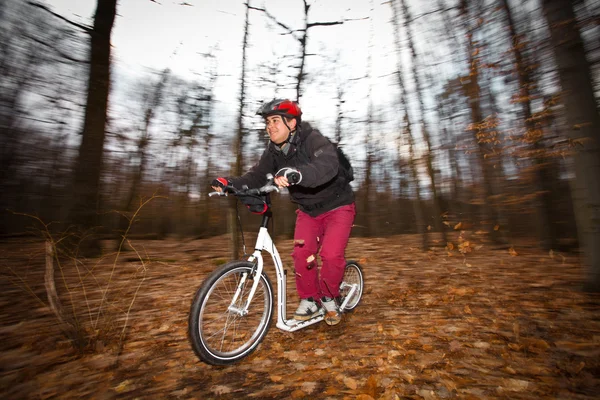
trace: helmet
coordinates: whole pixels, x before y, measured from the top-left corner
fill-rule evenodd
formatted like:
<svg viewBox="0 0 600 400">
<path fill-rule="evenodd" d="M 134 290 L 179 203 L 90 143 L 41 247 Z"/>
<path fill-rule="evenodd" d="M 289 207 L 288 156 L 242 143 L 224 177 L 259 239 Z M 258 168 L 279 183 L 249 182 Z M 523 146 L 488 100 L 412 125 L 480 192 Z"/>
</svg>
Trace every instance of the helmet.
<svg viewBox="0 0 600 400">
<path fill-rule="evenodd" d="M 257 115 L 261 115 L 264 119 L 265 118 L 272 115 L 279 115 L 284 116 L 290 118 L 300 118 L 302 114 L 301 110 L 297 103 L 286 99 L 275 99 L 266 103 L 257 111 Z"/>
</svg>

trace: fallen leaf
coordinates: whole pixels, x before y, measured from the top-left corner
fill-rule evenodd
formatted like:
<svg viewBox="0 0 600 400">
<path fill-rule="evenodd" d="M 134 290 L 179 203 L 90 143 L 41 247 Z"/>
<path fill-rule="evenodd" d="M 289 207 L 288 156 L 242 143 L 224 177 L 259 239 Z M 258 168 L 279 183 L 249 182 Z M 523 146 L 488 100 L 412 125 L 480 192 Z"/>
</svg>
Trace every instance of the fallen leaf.
<svg viewBox="0 0 600 400">
<path fill-rule="evenodd" d="M 350 377 L 346 377 L 343 379 L 343 383 L 349 388 L 353 390 L 356 390 L 358 386 L 356 380 Z"/>
<path fill-rule="evenodd" d="M 524 380 L 514 379 L 503 379 L 504 385 L 503 385 L 506 389 L 510 391 L 521 392 L 526 390 L 529 386 L 529 382 Z"/>
<path fill-rule="evenodd" d="M 131 383 L 131 380 L 124 380 L 126 381 L 122 381 L 119 385 L 114 388 L 117 393 L 121 393 L 127 391 Z"/>
<path fill-rule="evenodd" d="M 367 395 L 371 398 L 376 398 L 377 396 L 379 381 L 378 377 L 374 375 L 370 375 L 365 384 L 364 389 L 365 395 Z"/>
<path fill-rule="evenodd" d="M 294 362 L 294 361 L 298 361 L 300 358 L 300 356 L 298 352 L 294 350 L 290 350 L 292 351 L 288 351 L 284 352 L 284 357 L 285 357 L 291 361 Z"/>
<path fill-rule="evenodd" d="M 299 389 L 295 390 L 290 394 L 290 396 L 291 398 L 296 399 L 301 399 L 306 397 L 306 393 Z"/>
<path fill-rule="evenodd" d="M 460 350 L 462 347 L 461 343 L 460 342 L 456 340 L 452 340 L 449 345 L 450 347 L 450 351 L 453 352 Z"/>
<path fill-rule="evenodd" d="M 410 384 L 411 384 L 414 382 L 415 378 L 411 373 L 405 370 L 402 370 L 398 372 L 398 376 L 403 379 Z"/>
<path fill-rule="evenodd" d="M 374 400 L 374 397 L 371 396 L 367 394 L 359 394 L 356 398 L 356 400 Z"/>
<path fill-rule="evenodd" d="M 420 389 L 417 392 L 417 394 L 427 400 L 430 400 L 437 399 L 437 395 L 436 397 L 434 390 Z"/>
<path fill-rule="evenodd" d="M 232 390 L 230 387 L 223 385 L 212 386 L 211 390 L 214 394 L 219 395 L 228 394 L 232 392 Z"/>
<path fill-rule="evenodd" d="M 303 382 L 301 386 L 302 391 L 309 395 L 313 393 L 317 386 L 317 383 L 315 382 Z"/>
</svg>

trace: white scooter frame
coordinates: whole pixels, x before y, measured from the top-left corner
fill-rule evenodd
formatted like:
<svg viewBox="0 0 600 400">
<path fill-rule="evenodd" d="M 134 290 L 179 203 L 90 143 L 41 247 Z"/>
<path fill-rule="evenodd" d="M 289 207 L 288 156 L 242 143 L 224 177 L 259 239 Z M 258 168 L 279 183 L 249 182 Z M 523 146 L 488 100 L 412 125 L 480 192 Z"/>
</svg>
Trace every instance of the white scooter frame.
<svg viewBox="0 0 600 400">
<path fill-rule="evenodd" d="M 283 267 L 281 259 L 276 247 L 270 236 L 266 227 L 261 226 L 256 241 L 255 250 L 248 260 L 256 265 L 255 276 L 261 276 L 264 264 L 262 254 L 263 250 L 271 254 L 275 267 L 277 282 L 277 322 L 276 327 L 284 331 L 291 332 L 301 329 L 319 322 L 324 319 L 324 312 L 321 307 L 317 316 L 305 321 L 300 321 L 293 319 L 287 319 L 287 289 L 286 282 L 287 272 Z M 342 283 L 346 288 L 350 287 L 348 292 L 339 308 L 341 313 L 342 312 L 358 288 L 356 284 L 352 284 Z M 239 313 L 246 314 L 259 282 L 259 279 L 255 279 L 243 310 L 234 310 L 230 305 L 230 311 L 235 311 Z M 238 286 L 238 290 L 231 304 L 235 304 L 246 277 L 244 277 Z"/>
</svg>

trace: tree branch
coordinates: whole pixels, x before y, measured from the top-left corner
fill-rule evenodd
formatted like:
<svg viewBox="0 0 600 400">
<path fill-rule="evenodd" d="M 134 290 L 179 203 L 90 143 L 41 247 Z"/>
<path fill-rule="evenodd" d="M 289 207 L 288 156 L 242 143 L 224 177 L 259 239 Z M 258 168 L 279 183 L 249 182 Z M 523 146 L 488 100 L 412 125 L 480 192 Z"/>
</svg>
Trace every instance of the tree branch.
<svg viewBox="0 0 600 400">
<path fill-rule="evenodd" d="M 42 40 L 32 36 L 26 35 L 27 38 L 35 42 L 51 49 L 57 53 L 60 56 L 69 61 L 76 63 L 84 64 L 88 64 L 90 63 L 86 60 L 80 60 L 70 56 L 59 49 L 55 47 L 50 44 L 43 41 Z"/>
<path fill-rule="evenodd" d="M 45 5 L 30 1 L 28 1 L 28 4 L 34 7 L 37 7 L 47 12 L 69 24 L 70 24 L 80 29 L 85 32 L 85 33 L 90 34 L 92 33 L 92 29 L 91 27 L 79 24 L 68 19 L 59 14 L 56 13 L 51 10 L 46 6 Z"/>
<path fill-rule="evenodd" d="M 274 22 L 281 27 L 287 31 L 289 32 L 287 33 L 293 34 L 294 30 L 290 28 L 286 25 L 279 21 L 271 14 L 265 9 L 251 6 L 248 6 L 248 8 L 254 10 L 263 12 L 268 17 Z"/>
<path fill-rule="evenodd" d="M 344 21 L 334 21 L 332 22 L 322 22 L 308 23 L 306 29 L 316 26 L 324 26 L 339 25 L 344 23 Z"/>
</svg>

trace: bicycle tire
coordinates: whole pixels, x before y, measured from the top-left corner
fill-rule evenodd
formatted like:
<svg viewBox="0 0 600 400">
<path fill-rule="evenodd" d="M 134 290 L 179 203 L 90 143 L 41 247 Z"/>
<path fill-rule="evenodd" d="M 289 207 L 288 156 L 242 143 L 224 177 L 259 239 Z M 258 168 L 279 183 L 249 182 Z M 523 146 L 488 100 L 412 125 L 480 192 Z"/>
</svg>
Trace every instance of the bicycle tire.
<svg viewBox="0 0 600 400">
<path fill-rule="evenodd" d="M 243 315 L 230 309 L 233 298 L 243 273 L 251 273 L 254 267 L 252 263 L 245 261 L 233 261 L 222 266 L 209 275 L 197 291 L 191 305 L 188 326 L 189 337 L 195 354 L 205 363 L 213 365 L 230 365 L 251 354 L 258 346 L 266 335 L 270 327 L 273 313 L 273 287 L 267 275 L 262 273 L 260 277 L 255 277 L 260 280 L 247 314 Z M 234 306 L 242 308 L 254 280 L 249 275 Z"/>
<path fill-rule="evenodd" d="M 340 284 L 340 304 L 342 304 L 349 293 L 349 286 L 347 285 L 357 284 L 358 288 L 342 311 L 343 312 L 349 312 L 355 309 L 361 300 L 364 289 L 364 275 L 361 266 L 355 261 L 347 261 L 344 272 L 344 275 Z"/>
</svg>

